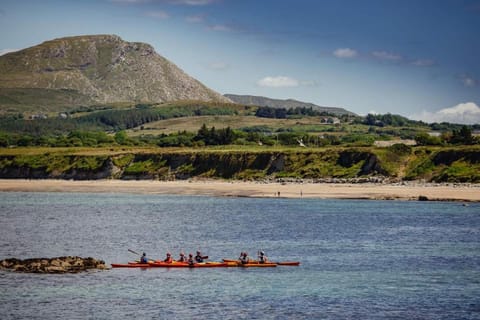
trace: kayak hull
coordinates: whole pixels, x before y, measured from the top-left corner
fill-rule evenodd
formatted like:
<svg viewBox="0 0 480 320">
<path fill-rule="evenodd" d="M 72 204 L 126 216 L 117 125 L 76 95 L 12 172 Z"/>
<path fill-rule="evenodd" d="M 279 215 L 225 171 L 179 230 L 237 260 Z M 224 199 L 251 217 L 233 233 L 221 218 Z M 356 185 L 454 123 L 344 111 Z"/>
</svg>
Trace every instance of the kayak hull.
<svg viewBox="0 0 480 320">
<path fill-rule="evenodd" d="M 245 264 L 239 263 L 238 266 L 241 267 L 247 267 L 245 268 L 254 267 L 277 267 L 277 264 L 273 263 L 262 263 L 264 264 L 256 263 L 249 263 Z"/>
<path fill-rule="evenodd" d="M 146 264 L 142 263 L 134 262 L 128 262 L 127 264 L 111 263 L 112 268 L 204 268 L 227 267 L 258 267 L 262 268 L 265 267 L 288 266 L 296 266 L 300 265 L 300 262 L 292 261 L 279 262 L 261 263 L 257 261 L 252 261 L 246 264 L 242 264 L 237 260 L 228 259 L 224 259 L 223 262 L 210 262 L 196 263 L 192 264 L 181 262 L 176 262 L 168 263 L 161 261 L 150 262 Z"/>
<path fill-rule="evenodd" d="M 149 264 L 153 267 L 180 268 L 203 268 L 224 267 L 228 267 L 227 263 L 223 262 L 210 262 L 196 263 L 192 264 L 180 262 L 169 263 L 161 262 L 157 262 Z"/>
<path fill-rule="evenodd" d="M 300 264 L 300 262 L 296 261 L 292 261 L 274 262 L 270 262 L 262 264 L 258 261 L 256 260 L 252 260 L 248 262 L 249 266 L 251 264 L 263 265 L 268 264 L 273 264 L 281 266 L 299 266 Z M 223 259 L 224 262 L 229 263 L 235 263 L 239 264 L 239 262 L 238 260 L 230 259 Z"/>
<path fill-rule="evenodd" d="M 132 262 L 125 264 L 111 263 L 112 268 L 149 268 L 151 267 L 150 264 L 134 263 L 130 263 Z"/>
<path fill-rule="evenodd" d="M 275 267 L 278 265 L 274 263 L 266 263 L 262 264 L 258 263 L 250 263 L 244 264 L 237 261 L 230 261 L 225 263 L 229 266 L 227 267 Z"/>
<path fill-rule="evenodd" d="M 282 262 L 276 262 L 277 265 L 284 266 L 299 266 L 300 264 L 300 262 L 296 261 L 286 261 Z"/>
<path fill-rule="evenodd" d="M 195 263 L 191 265 L 189 263 L 177 262 L 168 263 L 164 262 L 157 261 L 155 262 L 150 262 L 146 264 L 135 262 L 130 262 L 126 264 L 111 264 L 113 268 L 167 268 L 205 268 L 222 267 L 226 267 L 229 265 L 224 262 L 213 262 Z"/>
</svg>

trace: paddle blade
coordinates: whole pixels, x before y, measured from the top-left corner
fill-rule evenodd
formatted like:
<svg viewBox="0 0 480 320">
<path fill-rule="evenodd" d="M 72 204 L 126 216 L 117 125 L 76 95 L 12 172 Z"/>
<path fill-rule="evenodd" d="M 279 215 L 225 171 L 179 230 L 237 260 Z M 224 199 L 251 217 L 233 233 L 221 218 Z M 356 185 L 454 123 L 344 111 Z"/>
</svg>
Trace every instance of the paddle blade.
<svg viewBox="0 0 480 320">
<path fill-rule="evenodd" d="M 138 253 L 131 249 L 128 249 L 128 251 L 137 255 L 142 255 Z"/>
</svg>

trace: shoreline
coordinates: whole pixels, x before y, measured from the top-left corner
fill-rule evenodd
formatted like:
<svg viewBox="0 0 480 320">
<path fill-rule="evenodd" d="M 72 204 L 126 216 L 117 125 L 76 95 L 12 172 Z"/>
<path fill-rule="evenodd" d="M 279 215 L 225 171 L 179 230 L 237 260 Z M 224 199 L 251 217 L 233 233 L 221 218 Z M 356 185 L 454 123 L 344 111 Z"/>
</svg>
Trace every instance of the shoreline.
<svg viewBox="0 0 480 320">
<path fill-rule="evenodd" d="M 181 180 L 173 181 L 137 180 L 51 180 L 0 179 L 0 192 L 68 192 L 91 193 L 122 193 L 145 194 L 196 195 L 224 197 L 251 197 L 325 199 L 354 199 L 377 200 L 419 200 L 419 196 L 429 201 L 449 201 L 480 202 L 480 185 L 476 184 L 471 185 L 457 184 L 433 184 L 411 183 L 389 184 L 367 183 L 358 184 L 340 183 L 282 183 L 274 182 L 270 183 L 216 180 Z"/>
</svg>

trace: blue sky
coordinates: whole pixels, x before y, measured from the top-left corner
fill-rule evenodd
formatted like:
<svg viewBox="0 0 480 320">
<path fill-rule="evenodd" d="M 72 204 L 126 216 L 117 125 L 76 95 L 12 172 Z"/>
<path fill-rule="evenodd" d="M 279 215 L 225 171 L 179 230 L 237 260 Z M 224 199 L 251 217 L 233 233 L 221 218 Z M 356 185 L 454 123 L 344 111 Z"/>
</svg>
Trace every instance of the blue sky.
<svg viewBox="0 0 480 320">
<path fill-rule="evenodd" d="M 342 107 L 360 114 L 389 112 L 427 121 L 449 121 L 480 124 L 480 0 L 188 0 L 95 0 L 69 1 L 1 0 L 0 6 L 0 52 L 22 49 L 54 38 L 86 34 L 116 34 L 128 41 L 147 42 L 154 46 L 156 51 L 211 88 L 221 93 L 250 94 L 282 99 L 291 98 L 327 106 Z"/>
</svg>

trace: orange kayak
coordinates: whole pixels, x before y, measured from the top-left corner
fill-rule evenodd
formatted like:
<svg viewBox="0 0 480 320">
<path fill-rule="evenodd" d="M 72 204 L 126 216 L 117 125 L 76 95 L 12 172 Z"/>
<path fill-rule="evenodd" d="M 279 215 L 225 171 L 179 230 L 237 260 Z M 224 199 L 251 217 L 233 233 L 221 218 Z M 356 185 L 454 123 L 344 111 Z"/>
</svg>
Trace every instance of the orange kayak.
<svg viewBox="0 0 480 320">
<path fill-rule="evenodd" d="M 264 264 L 256 263 L 248 263 L 244 264 L 238 261 L 234 261 L 228 260 L 230 261 L 224 261 L 227 265 L 228 263 L 228 267 L 275 267 L 278 265 L 274 263 L 262 263 Z"/>
<path fill-rule="evenodd" d="M 150 268 L 151 266 L 151 265 L 147 263 L 148 264 L 134 262 L 130 262 L 126 264 L 111 263 L 112 268 Z"/>
<path fill-rule="evenodd" d="M 269 262 L 265 264 L 273 264 L 283 266 L 299 266 L 300 264 L 300 262 L 296 261 L 285 261 L 281 262 Z M 239 261 L 238 260 L 230 259 L 223 259 L 224 262 L 231 263 L 239 263 Z M 248 264 L 262 264 L 257 260 L 250 260 Z"/>
</svg>

